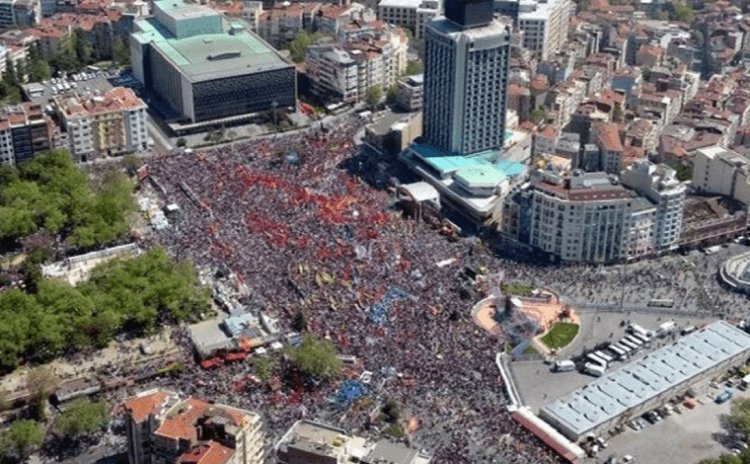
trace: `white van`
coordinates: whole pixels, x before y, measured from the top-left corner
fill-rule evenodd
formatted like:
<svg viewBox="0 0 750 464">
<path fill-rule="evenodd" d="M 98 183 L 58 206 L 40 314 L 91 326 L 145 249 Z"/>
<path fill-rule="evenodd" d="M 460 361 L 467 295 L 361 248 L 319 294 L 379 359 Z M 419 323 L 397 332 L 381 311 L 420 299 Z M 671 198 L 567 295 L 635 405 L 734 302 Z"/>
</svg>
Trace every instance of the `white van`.
<svg viewBox="0 0 750 464">
<path fill-rule="evenodd" d="M 553 369 L 554 372 L 563 372 L 575 370 L 575 363 L 570 360 L 560 360 L 554 362 Z"/>
<path fill-rule="evenodd" d="M 602 365 L 591 363 L 586 363 L 584 366 L 584 372 L 585 372 L 596 377 L 600 377 L 605 374 L 606 368 Z"/>
</svg>

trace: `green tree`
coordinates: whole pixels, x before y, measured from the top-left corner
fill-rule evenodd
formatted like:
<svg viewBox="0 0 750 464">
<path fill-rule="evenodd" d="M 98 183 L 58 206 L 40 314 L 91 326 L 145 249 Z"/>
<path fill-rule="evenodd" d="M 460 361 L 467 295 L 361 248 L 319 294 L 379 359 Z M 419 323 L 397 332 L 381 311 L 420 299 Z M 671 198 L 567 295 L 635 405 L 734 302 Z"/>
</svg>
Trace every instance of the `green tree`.
<svg viewBox="0 0 750 464">
<path fill-rule="evenodd" d="M 112 49 L 113 61 L 115 65 L 120 66 L 126 66 L 130 65 L 131 56 L 130 51 L 126 42 L 120 37 L 116 37 L 113 42 Z"/>
<path fill-rule="evenodd" d="M 72 34 L 73 46 L 77 62 L 76 70 L 77 70 L 93 62 L 92 58 L 93 56 L 93 47 L 90 42 L 86 37 L 84 31 L 79 27 L 74 29 Z"/>
<path fill-rule="evenodd" d="M 49 367 L 44 366 L 40 366 L 30 370 L 27 374 L 26 379 L 26 387 L 30 394 L 31 398 L 31 404 L 33 408 L 36 420 L 46 421 L 46 407 L 50 396 L 58 384 L 59 380 Z"/>
<path fill-rule="evenodd" d="M 703 47 L 705 41 L 704 34 L 699 30 L 692 30 L 690 33 L 691 38 L 696 46 L 696 47 L 701 48 Z"/>
<path fill-rule="evenodd" d="M 341 362 L 338 358 L 335 346 L 330 341 L 322 340 L 312 334 L 308 333 L 303 336 L 302 342 L 298 348 L 291 350 L 291 359 L 299 368 L 308 374 L 321 379 L 326 379 L 334 377 L 338 375 L 341 369 Z"/>
<path fill-rule="evenodd" d="M 624 113 L 622 108 L 620 104 L 615 104 L 612 114 L 612 121 L 617 123 L 621 123 L 624 122 Z"/>
<path fill-rule="evenodd" d="M 545 119 L 546 115 L 546 111 L 541 107 L 537 107 L 531 111 L 529 115 L 530 121 L 536 124 L 540 123 L 541 122 Z"/>
<path fill-rule="evenodd" d="M 689 25 L 694 22 L 695 17 L 693 9 L 689 5 L 681 3 L 677 4 L 673 3 L 674 16 L 677 21 L 683 22 Z"/>
<path fill-rule="evenodd" d="M 423 73 L 424 69 L 424 65 L 419 61 L 408 61 L 405 73 L 405 75 L 414 75 Z"/>
<path fill-rule="evenodd" d="M 267 382 L 272 376 L 277 364 L 274 360 L 270 358 L 265 357 L 263 358 L 257 358 L 255 362 L 255 373 L 258 378 L 263 382 Z"/>
<path fill-rule="evenodd" d="M 42 444 L 44 436 L 42 428 L 34 420 L 16 420 L 2 433 L 1 438 L 6 455 L 11 454 L 23 460 L 36 448 Z"/>
<path fill-rule="evenodd" d="M 40 52 L 36 46 L 33 46 L 29 48 L 27 64 L 27 68 L 28 80 L 32 82 L 36 82 L 50 79 L 51 75 L 51 68 L 48 62 L 42 57 Z"/>
<path fill-rule="evenodd" d="M 732 402 L 729 417 L 729 422 L 733 428 L 747 437 L 750 437 L 750 399 L 737 399 Z"/>
<path fill-rule="evenodd" d="M 183 137 L 181 137 L 177 139 L 176 143 L 177 147 L 185 147 L 187 144 L 187 139 Z"/>
<path fill-rule="evenodd" d="M 71 439 L 76 439 L 82 436 L 99 430 L 106 426 L 109 420 L 109 411 L 106 403 L 102 402 L 95 402 L 82 398 L 69 403 L 55 421 L 55 431 L 61 435 Z"/>
<path fill-rule="evenodd" d="M 368 89 L 366 94 L 365 99 L 367 103 L 370 107 L 375 107 L 382 101 L 383 97 L 383 92 L 382 88 L 378 83 Z"/>
<path fill-rule="evenodd" d="M 389 87 L 386 93 L 386 101 L 390 106 L 398 101 L 399 94 L 399 90 L 398 87 L 394 85 L 394 86 Z"/>
<path fill-rule="evenodd" d="M 665 21 L 669 20 L 669 13 L 665 11 L 659 11 L 654 16 L 656 20 Z"/>
<path fill-rule="evenodd" d="M 294 39 L 290 41 L 287 47 L 290 53 L 291 58 L 296 64 L 304 61 L 308 48 L 322 38 L 325 35 L 317 32 L 312 34 L 306 31 L 301 31 Z"/>
<path fill-rule="evenodd" d="M 307 322 L 304 314 L 301 309 L 298 309 L 296 313 L 292 322 L 292 329 L 298 332 L 303 332 L 307 330 Z"/>
</svg>

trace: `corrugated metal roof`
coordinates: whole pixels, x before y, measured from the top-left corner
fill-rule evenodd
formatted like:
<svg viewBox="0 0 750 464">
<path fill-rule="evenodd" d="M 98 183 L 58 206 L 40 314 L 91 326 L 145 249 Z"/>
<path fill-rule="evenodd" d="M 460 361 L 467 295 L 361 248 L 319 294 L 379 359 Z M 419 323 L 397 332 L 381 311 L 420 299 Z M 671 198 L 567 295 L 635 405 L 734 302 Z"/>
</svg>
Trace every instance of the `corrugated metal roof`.
<svg viewBox="0 0 750 464">
<path fill-rule="evenodd" d="M 566 428 L 580 436 L 602 424 L 666 391 L 695 377 L 716 365 L 739 354 L 750 350 L 750 335 L 743 331 L 723 321 L 718 321 L 679 339 L 673 343 L 632 362 L 553 402 L 542 408 L 543 415 L 549 416 Z"/>
</svg>

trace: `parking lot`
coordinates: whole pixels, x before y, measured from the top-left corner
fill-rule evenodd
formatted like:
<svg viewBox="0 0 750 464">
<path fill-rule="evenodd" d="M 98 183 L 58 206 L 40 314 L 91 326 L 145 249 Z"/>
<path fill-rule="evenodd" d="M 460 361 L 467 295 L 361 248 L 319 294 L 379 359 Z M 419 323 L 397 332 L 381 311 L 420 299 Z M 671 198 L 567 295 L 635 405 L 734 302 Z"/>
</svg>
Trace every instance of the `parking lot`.
<svg viewBox="0 0 750 464">
<path fill-rule="evenodd" d="M 24 92 L 32 102 L 42 105 L 47 105 L 56 97 L 62 95 L 76 93 L 80 94 L 91 93 L 103 93 L 109 91 L 115 86 L 124 86 L 127 81 L 118 76 L 117 72 L 110 73 L 100 72 L 84 72 L 69 76 L 65 78 L 61 77 L 56 77 L 46 81 L 24 85 Z"/>
<path fill-rule="evenodd" d="M 693 464 L 710 457 L 717 457 L 721 454 L 731 451 L 731 444 L 722 425 L 722 416 L 729 414 L 731 400 L 719 405 L 714 402 L 712 397 L 724 390 L 724 385 L 698 398 L 699 402 L 694 409 L 681 408 L 682 413 L 673 413 L 654 425 L 649 425 L 637 432 L 626 426 L 624 431 L 608 440 L 608 447 L 601 453 L 597 462 L 603 463 L 612 456 L 622 457 L 627 454 L 632 455 L 638 463 L 672 463 Z M 750 398 L 750 392 L 734 389 L 734 398 Z"/>
</svg>

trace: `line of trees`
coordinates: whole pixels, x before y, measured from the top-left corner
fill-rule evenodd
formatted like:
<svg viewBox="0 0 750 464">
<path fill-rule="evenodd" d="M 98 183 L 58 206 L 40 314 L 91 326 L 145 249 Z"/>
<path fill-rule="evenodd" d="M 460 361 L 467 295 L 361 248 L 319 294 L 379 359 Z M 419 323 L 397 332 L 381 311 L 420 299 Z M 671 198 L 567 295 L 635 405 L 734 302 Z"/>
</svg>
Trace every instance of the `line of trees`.
<svg viewBox="0 0 750 464">
<path fill-rule="evenodd" d="M 89 248 L 112 242 L 127 234 L 129 230 L 128 215 L 135 210 L 132 194 L 134 186 L 124 174 L 113 172 L 107 174 L 95 185 L 91 186 L 85 173 L 75 166 L 66 150 L 55 150 L 39 156 L 18 168 L 0 167 L 0 241 L 13 242 L 42 230 L 61 239 L 74 248 Z"/>
<path fill-rule="evenodd" d="M 136 258 L 110 261 L 94 268 L 88 281 L 75 287 L 61 281 L 41 278 L 37 283 L 35 294 L 13 289 L 0 293 L 0 354 L 0 369 L 11 370 L 24 361 L 45 362 L 67 353 L 106 346 L 116 334 L 125 331 L 132 333 L 153 333 L 161 323 L 196 320 L 210 308 L 210 296 L 208 290 L 200 286 L 195 268 L 187 261 L 175 263 L 160 247 Z"/>
</svg>

